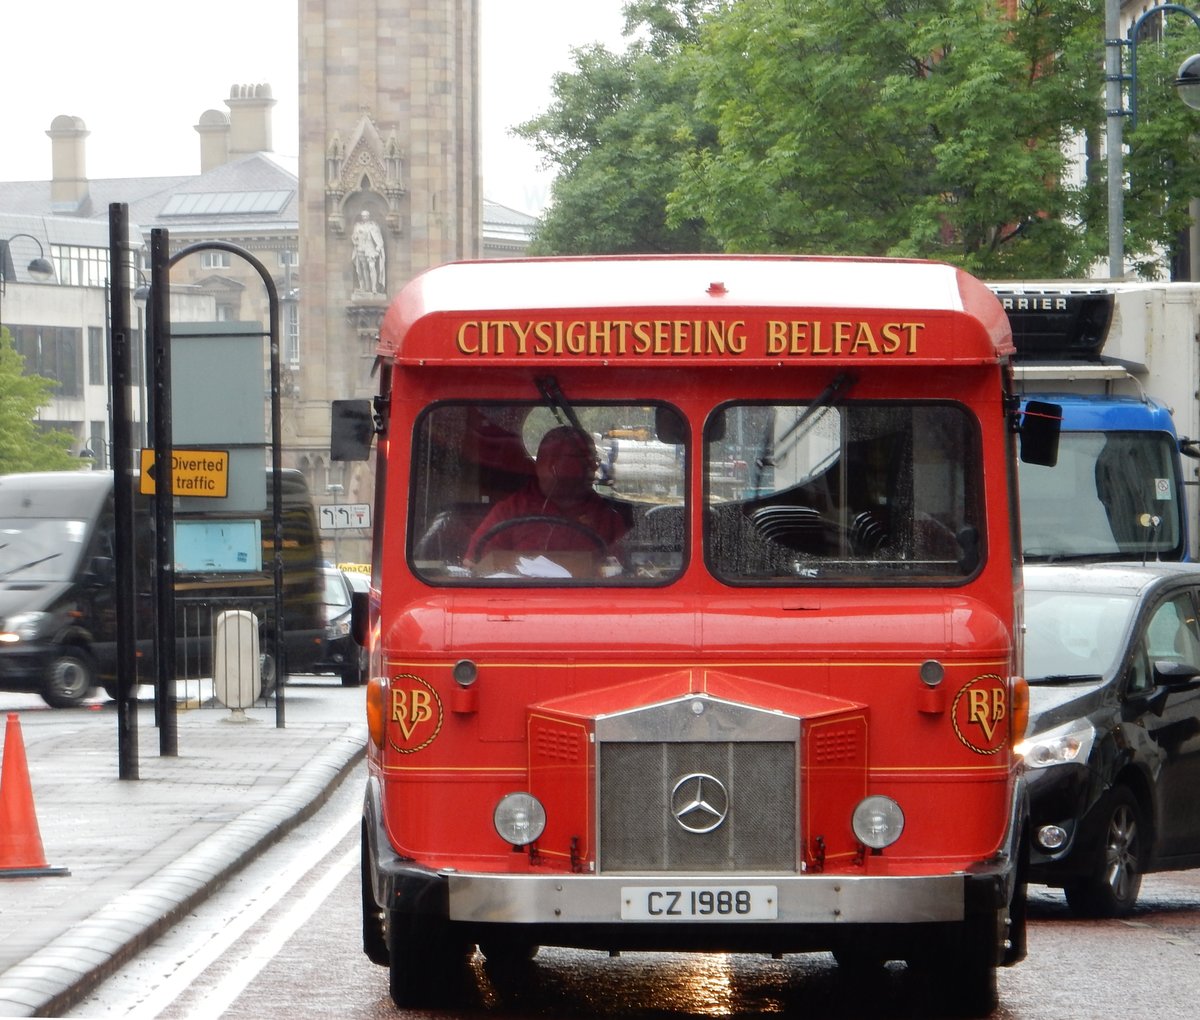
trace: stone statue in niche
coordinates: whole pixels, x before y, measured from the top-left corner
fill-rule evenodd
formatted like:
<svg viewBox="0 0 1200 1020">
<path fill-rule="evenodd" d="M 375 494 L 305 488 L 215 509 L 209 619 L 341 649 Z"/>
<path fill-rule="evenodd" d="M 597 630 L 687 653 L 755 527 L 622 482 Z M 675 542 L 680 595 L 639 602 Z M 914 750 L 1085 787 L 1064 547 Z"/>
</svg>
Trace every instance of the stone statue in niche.
<svg viewBox="0 0 1200 1020">
<path fill-rule="evenodd" d="M 355 291 L 370 294 L 386 294 L 386 256 L 383 236 L 379 225 L 372 220 L 370 212 L 364 209 L 353 229 L 351 237 L 352 259 L 356 281 Z"/>
</svg>

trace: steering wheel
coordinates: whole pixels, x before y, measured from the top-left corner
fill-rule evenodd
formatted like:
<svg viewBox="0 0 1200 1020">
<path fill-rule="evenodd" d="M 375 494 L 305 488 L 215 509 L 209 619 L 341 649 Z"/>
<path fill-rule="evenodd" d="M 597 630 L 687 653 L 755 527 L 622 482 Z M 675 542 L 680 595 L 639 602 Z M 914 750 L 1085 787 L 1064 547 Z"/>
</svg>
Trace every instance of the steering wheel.
<svg viewBox="0 0 1200 1020">
<path fill-rule="evenodd" d="M 552 515 L 527 515 L 510 518 L 496 523 L 487 530 L 476 543 L 476 548 L 482 556 L 489 542 L 497 535 L 511 528 L 523 525 L 544 525 L 550 527 L 565 527 L 575 531 L 582 535 L 595 545 L 599 553 L 607 555 L 608 545 L 601 535 L 590 526 L 576 520 Z"/>
</svg>

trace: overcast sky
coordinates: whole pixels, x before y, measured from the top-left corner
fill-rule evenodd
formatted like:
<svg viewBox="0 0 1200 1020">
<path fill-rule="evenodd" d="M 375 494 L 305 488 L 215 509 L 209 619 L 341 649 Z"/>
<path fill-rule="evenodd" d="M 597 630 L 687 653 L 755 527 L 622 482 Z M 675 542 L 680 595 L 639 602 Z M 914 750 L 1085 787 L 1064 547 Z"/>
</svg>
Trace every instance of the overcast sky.
<svg viewBox="0 0 1200 1020">
<path fill-rule="evenodd" d="M 79 116 L 87 125 L 86 171 L 92 179 L 198 173 L 200 139 L 193 127 L 206 109 L 228 110 L 224 104 L 232 84 L 270 83 L 274 94 L 273 141 L 277 155 L 297 156 L 297 0 L 206 0 L 200 5 L 172 0 L 53 0 L 47 3 L 0 0 L 0 80 L 5 98 L 0 118 L 6 145 L 0 155 L 0 181 L 45 180 L 51 176 L 51 144 L 46 132 L 57 115 Z M 552 73 L 571 68 L 570 48 L 598 41 L 620 49 L 623 0 L 482 0 L 482 112 L 485 197 L 536 214 L 545 200 L 549 180 L 529 146 L 508 136 L 508 128 L 547 108 Z M 156 137 L 148 137 L 149 125 L 156 125 Z"/>
</svg>

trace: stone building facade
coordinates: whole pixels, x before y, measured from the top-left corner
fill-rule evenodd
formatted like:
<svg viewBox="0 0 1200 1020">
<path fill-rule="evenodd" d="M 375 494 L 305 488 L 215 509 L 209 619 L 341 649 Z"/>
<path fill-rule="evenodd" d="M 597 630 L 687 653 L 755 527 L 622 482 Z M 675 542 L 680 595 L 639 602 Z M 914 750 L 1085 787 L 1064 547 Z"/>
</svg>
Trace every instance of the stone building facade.
<svg viewBox="0 0 1200 1020">
<path fill-rule="evenodd" d="M 390 297 L 415 275 L 444 261 L 482 256 L 481 152 L 478 107 L 479 51 L 478 0 L 379 0 L 348 5 L 341 0 L 300 0 L 300 308 L 305 350 L 297 381 L 301 396 L 289 450 L 316 485 L 324 475 L 329 488 L 350 504 L 373 502 L 372 464 L 329 464 L 329 399 L 371 396 L 375 339 Z"/>
</svg>

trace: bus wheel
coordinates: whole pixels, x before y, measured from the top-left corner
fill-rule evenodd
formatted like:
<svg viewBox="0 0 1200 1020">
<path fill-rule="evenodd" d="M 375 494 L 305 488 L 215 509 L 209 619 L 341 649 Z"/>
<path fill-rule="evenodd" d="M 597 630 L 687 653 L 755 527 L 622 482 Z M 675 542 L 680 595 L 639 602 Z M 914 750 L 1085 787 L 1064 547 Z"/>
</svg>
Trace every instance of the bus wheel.
<svg viewBox="0 0 1200 1020">
<path fill-rule="evenodd" d="M 383 966 L 390 964 L 383 910 L 376 903 L 372 887 L 370 868 L 370 853 L 364 830 L 361 846 L 361 880 L 363 943 L 364 953 L 372 963 Z"/>
<path fill-rule="evenodd" d="M 998 1006 L 995 918 L 985 915 L 946 930 L 942 937 L 930 940 L 919 958 L 909 960 L 910 966 L 915 968 L 924 980 L 927 999 L 934 1015 L 973 1018 L 989 1016 Z"/>
<path fill-rule="evenodd" d="M 434 1008 L 452 1003 L 465 981 L 460 973 L 465 962 L 467 946 L 452 937 L 446 920 L 418 917 L 390 909 L 387 913 L 387 936 L 389 959 L 389 990 L 394 1004 L 401 1009 L 422 1007 Z"/>
<path fill-rule="evenodd" d="M 94 669 L 86 653 L 75 649 L 64 648 L 55 656 L 46 669 L 42 691 L 43 700 L 53 707 L 72 707 L 80 704 L 91 694 L 94 684 Z"/>
</svg>

